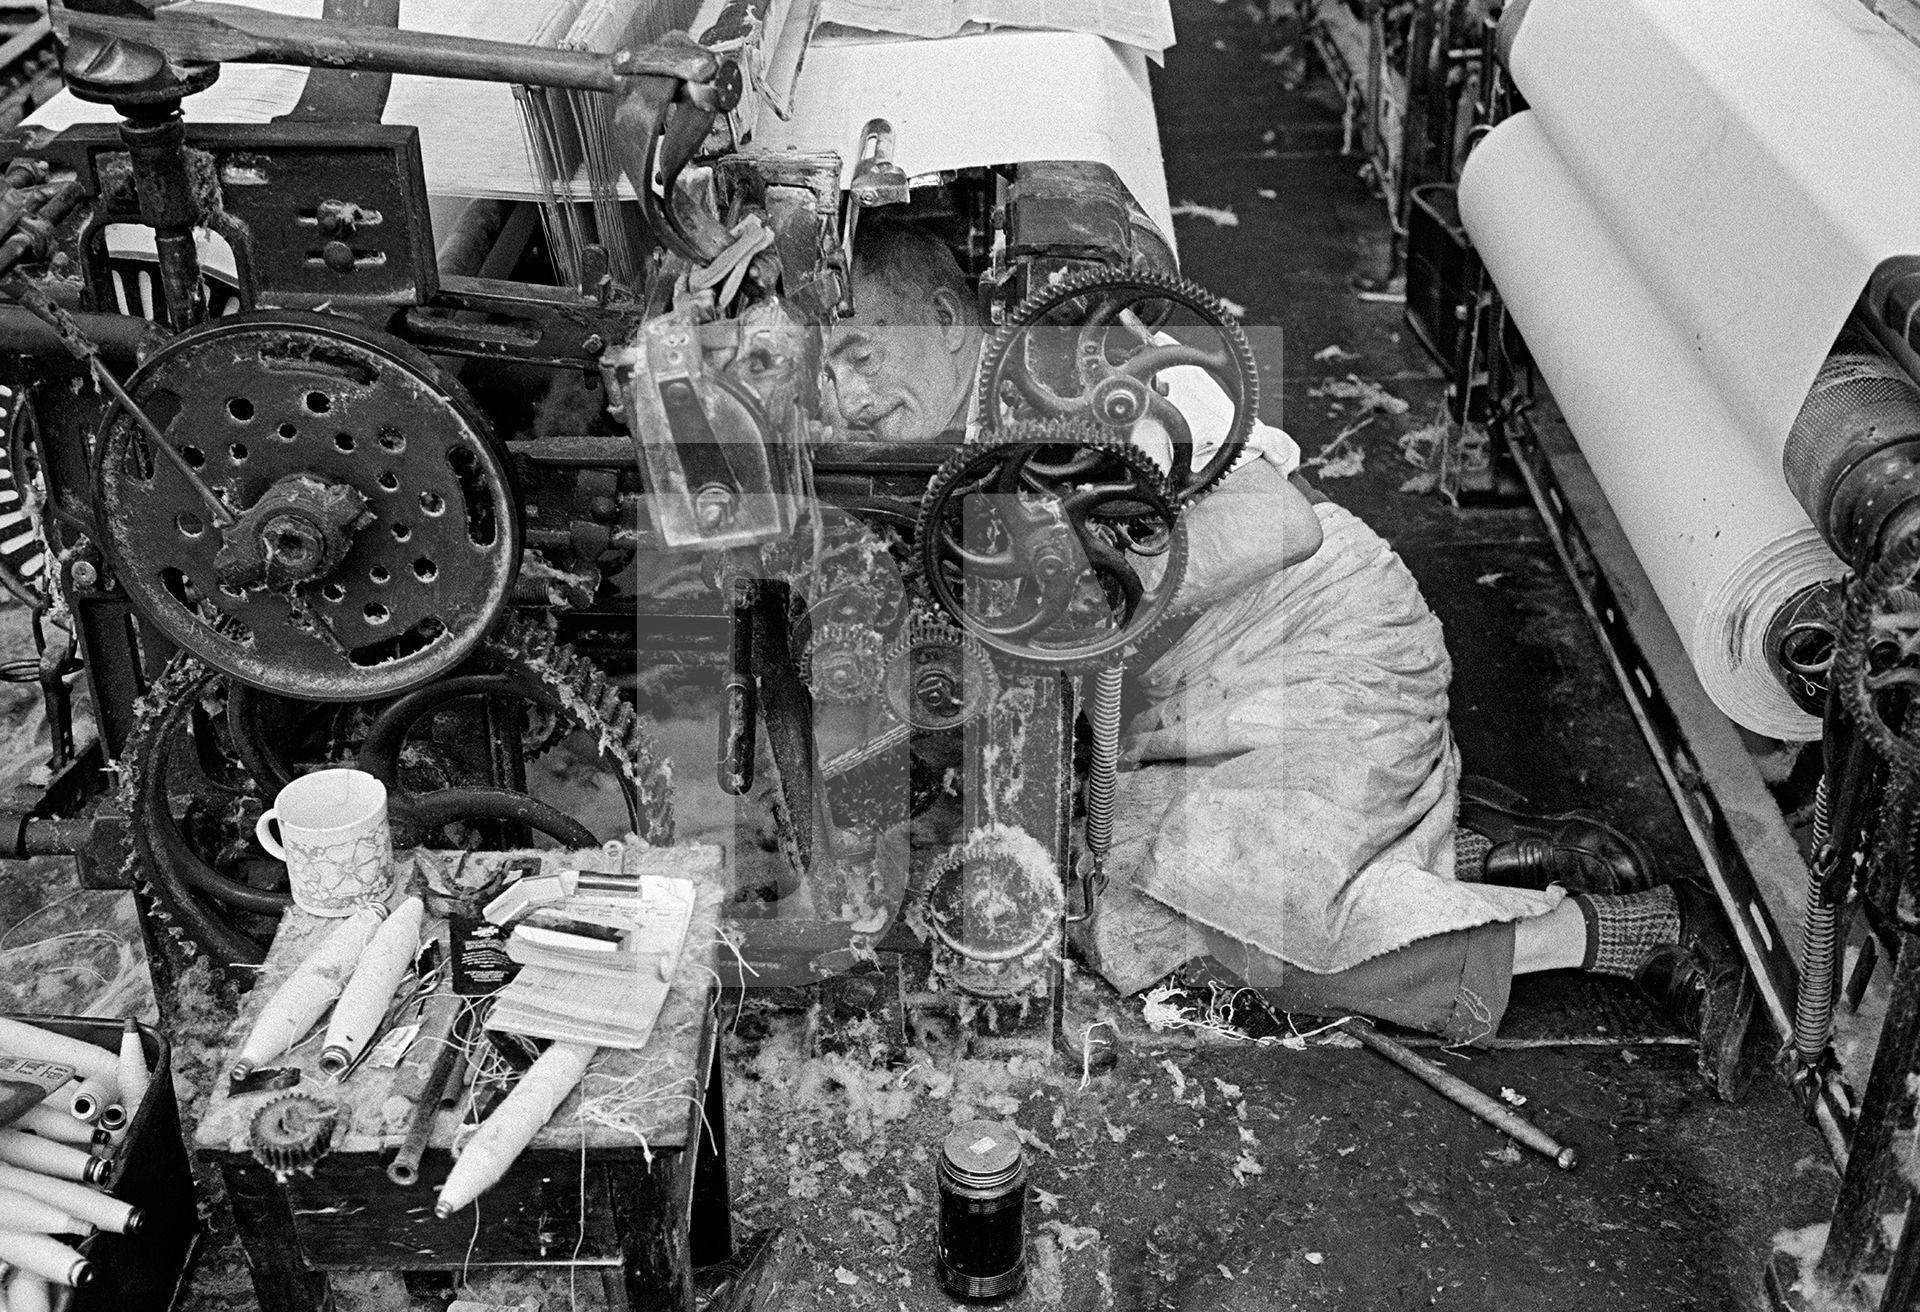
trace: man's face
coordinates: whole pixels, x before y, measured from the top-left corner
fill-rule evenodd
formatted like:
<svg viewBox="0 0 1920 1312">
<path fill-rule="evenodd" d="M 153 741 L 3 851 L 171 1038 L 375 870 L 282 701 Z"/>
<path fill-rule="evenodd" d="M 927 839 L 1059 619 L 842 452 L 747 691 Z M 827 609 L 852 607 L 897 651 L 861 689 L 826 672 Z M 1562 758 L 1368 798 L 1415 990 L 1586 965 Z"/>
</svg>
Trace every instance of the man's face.
<svg viewBox="0 0 1920 1312">
<path fill-rule="evenodd" d="M 971 390 L 981 334 L 963 314 L 951 292 L 939 291 L 927 303 L 891 284 L 869 278 L 855 283 L 857 313 L 835 325 L 829 337 L 828 361 L 841 413 L 850 426 L 877 440 L 893 442 L 927 441 L 966 421 L 965 405 Z"/>
</svg>

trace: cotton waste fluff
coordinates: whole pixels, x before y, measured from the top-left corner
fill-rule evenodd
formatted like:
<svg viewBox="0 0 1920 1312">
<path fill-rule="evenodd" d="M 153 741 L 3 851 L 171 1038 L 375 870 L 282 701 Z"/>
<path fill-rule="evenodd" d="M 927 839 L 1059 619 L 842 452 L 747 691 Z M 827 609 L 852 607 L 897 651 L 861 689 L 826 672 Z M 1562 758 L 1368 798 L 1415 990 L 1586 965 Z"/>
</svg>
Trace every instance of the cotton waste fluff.
<svg viewBox="0 0 1920 1312">
<path fill-rule="evenodd" d="M 1531 108 L 1499 124 L 1469 159 L 1459 191 L 1463 220 L 1711 697 L 1735 722 L 1774 738 L 1815 739 L 1820 723 L 1796 707 L 1768 665 L 1763 647 L 1769 622 L 1798 590 L 1845 573 L 1786 486 L 1781 451 L 1818 371 L 1877 263 L 1920 251 L 1920 157 L 1883 129 L 1920 114 L 1920 52 L 1865 7 L 1842 0 L 1533 0 L 1510 36 L 1509 71 Z"/>
</svg>

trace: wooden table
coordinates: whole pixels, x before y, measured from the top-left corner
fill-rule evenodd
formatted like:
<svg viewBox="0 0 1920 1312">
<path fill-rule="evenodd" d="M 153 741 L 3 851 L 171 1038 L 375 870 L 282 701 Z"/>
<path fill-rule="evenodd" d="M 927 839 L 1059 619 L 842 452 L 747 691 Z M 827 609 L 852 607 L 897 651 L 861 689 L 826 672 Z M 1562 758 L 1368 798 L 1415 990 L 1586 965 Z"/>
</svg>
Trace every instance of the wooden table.
<svg viewBox="0 0 1920 1312">
<path fill-rule="evenodd" d="M 385 1175 L 412 1104 L 393 1089 L 397 1072 L 364 1065 L 337 1086 L 319 1074 L 319 1040 L 312 1037 L 276 1065 L 298 1065 L 303 1077 L 294 1090 L 338 1106 L 341 1118 L 330 1153 L 282 1181 L 250 1152 L 250 1126 L 259 1109 L 285 1092 L 229 1094 L 222 1079 L 201 1109 L 194 1150 L 222 1172 L 261 1306 L 279 1312 L 318 1312 L 333 1307 L 328 1272 L 344 1270 L 458 1270 L 471 1266 L 581 1266 L 599 1269 L 614 1306 L 681 1311 L 694 1308 L 692 1268 L 727 1258 L 731 1240 L 724 1148 L 724 1101 L 713 1003 L 716 929 L 724 887 L 718 848 L 627 849 L 625 870 L 693 877 L 701 893 L 673 987 L 646 1047 L 636 1051 L 601 1050 L 583 1082 L 493 1189 L 472 1206 L 442 1221 L 433 1215 L 434 1192 L 449 1170 L 458 1110 L 438 1114 L 415 1186 L 402 1188 Z M 228 1037 L 236 1048 L 261 1006 L 319 936 L 338 924 L 291 910 L 284 919 L 255 987 Z M 629 1077 L 652 1098 L 631 1108 L 641 1134 L 580 1120 L 579 1103 Z M 609 868 L 598 851 L 540 853 L 547 867 Z M 468 861 L 505 861 L 504 854 L 473 854 Z M 403 858 L 417 884 L 420 864 Z"/>
</svg>

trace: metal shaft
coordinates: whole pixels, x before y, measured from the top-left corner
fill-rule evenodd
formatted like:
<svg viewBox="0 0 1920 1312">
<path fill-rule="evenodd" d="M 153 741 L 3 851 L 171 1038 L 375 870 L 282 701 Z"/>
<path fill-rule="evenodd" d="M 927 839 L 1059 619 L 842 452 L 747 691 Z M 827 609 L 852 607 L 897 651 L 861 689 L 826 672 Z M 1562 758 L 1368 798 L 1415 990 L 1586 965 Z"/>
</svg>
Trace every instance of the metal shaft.
<svg viewBox="0 0 1920 1312">
<path fill-rule="evenodd" d="M 183 61 L 253 62 L 459 78 L 609 92 L 618 91 L 629 76 L 653 76 L 704 82 L 715 76 L 716 59 L 690 42 L 654 44 L 612 54 L 522 46 L 513 43 L 280 16 L 237 5 L 186 0 L 140 18 L 64 9 L 56 10 L 55 28 L 140 43 Z"/>
<path fill-rule="evenodd" d="M 1550 1159 L 1562 1170 L 1572 1170 L 1578 1163 L 1577 1151 L 1560 1143 L 1502 1103 L 1399 1043 L 1381 1034 L 1363 1019 L 1351 1018 L 1342 1027 L 1364 1045 L 1390 1060 L 1458 1105 L 1476 1115 L 1519 1142 Z"/>
<path fill-rule="evenodd" d="M 451 993 L 435 994 L 428 1002 L 421 1029 L 414 1042 L 433 1046 L 430 1059 L 422 1072 L 409 1071 L 397 1084 L 401 1092 L 415 1099 L 403 1141 L 386 1173 L 397 1185 L 410 1186 L 418 1180 L 419 1166 L 449 1082 L 459 1065 L 456 1059 L 462 1054 L 458 1021 L 466 999 Z"/>
</svg>

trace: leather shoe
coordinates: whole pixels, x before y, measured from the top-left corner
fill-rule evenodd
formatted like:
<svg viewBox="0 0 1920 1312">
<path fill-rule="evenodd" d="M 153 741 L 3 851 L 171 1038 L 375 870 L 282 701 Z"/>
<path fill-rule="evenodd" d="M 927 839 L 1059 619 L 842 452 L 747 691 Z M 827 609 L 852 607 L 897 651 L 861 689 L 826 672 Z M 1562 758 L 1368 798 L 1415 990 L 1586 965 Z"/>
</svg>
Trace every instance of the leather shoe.
<svg viewBox="0 0 1920 1312">
<path fill-rule="evenodd" d="M 1538 889 L 1557 883 L 1572 893 L 1611 894 L 1644 891 L 1660 883 L 1657 863 L 1642 843 L 1586 811 L 1545 814 L 1528 811 L 1520 794 L 1491 780 L 1470 776 L 1461 780 L 1458 825 L 1486 837 L 1491 844 L 1480 883 Z"/>
<path fill-rule="evenodd" d="M 1641 991 L 1698 1040 L 1698 1067 L 1705 1082 L 1722 1100 L 1735 1101 L 1745 1093 L 1766 1058 L 1763 1027 L 1753 1024 L 1757 992 L 1714 893 L 1697 879 L 1670 884 L 1678 903 L 1681 920 L 1680 941 L 1656 947 L 1638 969 L 1636 982 Z"/>
</svg>

